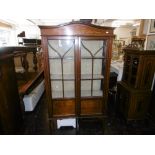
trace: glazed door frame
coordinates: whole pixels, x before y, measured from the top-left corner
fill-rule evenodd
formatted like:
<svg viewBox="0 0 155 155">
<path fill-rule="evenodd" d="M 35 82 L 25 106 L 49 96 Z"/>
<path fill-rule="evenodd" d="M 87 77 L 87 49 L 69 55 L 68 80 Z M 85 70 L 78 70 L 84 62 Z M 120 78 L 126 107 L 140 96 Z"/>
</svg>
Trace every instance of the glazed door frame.
<svg viewBox="0 0 155 155">
<path fill-rule="evenodd" d="M 105 55 L 106 53 L 105 60 L 105 66 L 106 64 L 104 75 L 104 80 L 105 82 L 103 88 L 103 96 L 99 97 L 93 97 L 95 96 L 87 97 L 82 98 L 85 99 L 93 99 L 91 100 L 100 99 L 102 100 L 102 110 L 101 108 L 102 113 L 100 115 L 104 114 L 105 113 L 107 97 L 108 93 L 109 78 L 110 68 L 111 55 L 112 45 L 112 37 L 93 37 L 87 36 L 89 37 L 73 36 L 42 36 L 42 45 L 44 57 L 45 83 L 46 91 L 48 97 L 47 98 L 49 114 L 49 118 L 53 117 L 53 102 L 51 85 L 50 74 L 49 54 L 48 49 L 48 40 L 58 40 L 62 39 L 65 40 L 70 39 L 74 39 L 74 62 L 75 86 L 75 98 L 74 96 L 75 104 L 75 116 L 80 116 L 81 110 L 81 40 L 101 40 L 106 41 L 106 48 Z M 66 101 L 70 98 L 63 98 L 59 100 L 66 100 Z M 58 100 L 60 99 L 55 99 Z"/>
<path fill-rule="evenodd" d="M 63 94 L 63 98 L 53 99 L 52 96 L 52 89 L 50 73 L 50 66 L 49 55 L 49 51 L 48 46 L 45 45 L 48 45 L 48 40 L 66 40 L 71 39 L 69 40 L 74 40 L 74 59 L 73 57 L 74 61 L 74 86 L 75 96 L 71 98 L 71 99 L 71 100 L 75 100 L 75 114 L 77 114 L 77 96 L 76 98 L 77 94 L 77 64 L 76 66 L 77 62 L 77 54 L 76 50 L 77 52 L 78 42 L 78 38 L 73 36 L 54 36 L 44 37 L 43 35 L 42 40 L 43 49 L 44 57 L 44 67 L 45 73 L 44 71 L 45 77 L 45 85 L 47 92 L 46 92 L 48 97 L 47 98 L 49 114 L 50 119 L 52 116 L 53 118 L 53 101 L 59 101 L 57 100 L 61 101 L 61 100 L 65 102 L 65 101 L 70 99 L 70 98 L 65 98 Z"/>
<path fill-rule="evenodd" d="M 78 105 L 79 112 L 79 116 L 83 116 L 85 115 L 81 115 L 81 101 L 84 100 L 92 100 L 93 102 L 98 99 L 101 100 L 102 105 L 101 109 L 101 113 L 99 114 L 95 114 L 96 115 L 101 115 L 105 114 L 106 110 L 105 109 L 107 108 L 106 101 L 107 103 L 107 98 L 109 87 L 109 75 L 110 69 L 108 69 L 108 66 L 110 66 L 111 57 L 111 53 L 110 51 L 112 48 L 112 38 L 108 37 L 79 37 L 78 42 L 78 59 L 78 63 L 77 68 L 78 72 L 77 76 L 78 75 L 77 79 L 78 83 L 77 88 L 78 94 L 78 98 L 77 100 L 79 104 Z M 101 83 L 103 88 L 102 92 L 103 92 L 101 97 L 97 97 L 93 96 L 89 97 L 81 97 L 81 65 L 81 41 L 84 40 L 92 40 L 101 41 L 105 41 L 105 51 L 102 52 L 105 52 L 104 64 L 105 66 L 104 77 L 103 81 L 105 81 L 106 82 Z M 102 63 L 102 68 L 103 66 L 103 61 Z M 94 114 L 90 114 L 90 115 L 94 115 Z M 103 49 L 104 51 L 104 46 Z M 111 45 L 111 49 L 110 47 Z"/>
</svg>

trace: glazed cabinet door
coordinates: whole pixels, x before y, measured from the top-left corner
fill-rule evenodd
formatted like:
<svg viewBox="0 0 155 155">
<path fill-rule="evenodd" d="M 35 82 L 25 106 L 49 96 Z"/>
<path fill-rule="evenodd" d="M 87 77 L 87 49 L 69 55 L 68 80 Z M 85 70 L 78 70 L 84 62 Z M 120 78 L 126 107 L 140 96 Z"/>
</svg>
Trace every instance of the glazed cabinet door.
<svg viewBox="0 0 155 155">
<path fill-rule="evenodd" d="M 104 80 L 105 75 L 106 59 L 107 47 L 106 49 L 107 43 L 107 41 L 103 39 L 94 38 L 88 37 L 90 38 L 79 38 L 80 50 L 80 93 L 81 103 L 80 108 L 81 106 L 80 114 L 83 115 L 87 115 L 102 114 L 103 103 L 104 93 L 104 86 L 105 82 Z"/>
<path fill-rule="evenodd" d="M 75 115 L 75 111 L 76 107 L 75 108 L 76 84 L 76 55 L 76 49 L 75 45 L 77 40 L 73 37 L 49 37 L 47 41 L 48 47 L 48 51 L 49 71 L 49 83 L 51 92 L 52 102 L 53 115 L 55 116 L 66 115 Z"/>
</svg>

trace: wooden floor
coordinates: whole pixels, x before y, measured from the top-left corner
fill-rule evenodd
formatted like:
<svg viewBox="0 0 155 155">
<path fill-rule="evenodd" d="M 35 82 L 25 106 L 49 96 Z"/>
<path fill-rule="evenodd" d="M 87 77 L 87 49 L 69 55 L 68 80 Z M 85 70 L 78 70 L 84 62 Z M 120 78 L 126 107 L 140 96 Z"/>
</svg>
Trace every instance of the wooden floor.
<svg viewBox="0 0 155 155">
<path fill-rule="evenodd" d="M 142 121 L 134 121 L 126 123 L 119 115 L 114 112 L 115 107 L 111 99 L 110 98 L 109 107 L 109 116 L 101 121 L 102 120 L 94 119 L 83 119 L 79 120 L 79 125 L 80 127 L 78 133 L 74 128 L 70 127 L 63 127 L 53 133 L 56 135 L 73 135 L 77 134 L 82 135 L 126 135 L 130 134 L 135 135 L 150 135 L 155 134 L 155 124 L 150 118 L 146 118 L 146 120 Z M 27 135 L 48 135 L 50 134 L 48 118 L 47 105 L 45 99 L 45 94 L 44 94 L 39 102 L 39 103 L 35 109 L 34 112 L 26 113 L 25 118 L 22 134 Z"/>
</svg>

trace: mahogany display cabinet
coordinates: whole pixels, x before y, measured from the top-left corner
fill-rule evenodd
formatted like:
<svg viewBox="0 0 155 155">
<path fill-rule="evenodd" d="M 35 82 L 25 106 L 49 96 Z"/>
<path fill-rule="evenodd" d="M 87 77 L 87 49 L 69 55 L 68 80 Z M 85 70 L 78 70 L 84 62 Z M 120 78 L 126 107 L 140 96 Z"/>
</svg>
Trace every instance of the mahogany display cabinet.
<svg viewBox="0 0 155 155">
<path fill-rule="evenodd" d="M 43 51 L 44 55 L 44 63 L 45 79 L 47 98 L 48 107 L 49 113 L 49 120 L 54 121 L 60 118 L 73 118 L 86 117 L 105 116 L 106 114 L 107 103 L 109 84 L 110 67 L 112 48 L 113 32 L 113 28 L 107 27 L 103 27 L 97 26 L 90 24 L 77 22 L 70 23 L 58 26 L 39 26 L 41 30 L 42 44 Z"/>
</svg>

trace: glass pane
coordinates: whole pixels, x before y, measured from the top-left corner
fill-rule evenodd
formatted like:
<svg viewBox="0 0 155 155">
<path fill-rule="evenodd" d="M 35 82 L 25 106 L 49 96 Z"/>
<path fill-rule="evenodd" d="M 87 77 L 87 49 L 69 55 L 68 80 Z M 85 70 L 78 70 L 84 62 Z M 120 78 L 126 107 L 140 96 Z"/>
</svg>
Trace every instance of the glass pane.
<svg viewBox="0 0 155 155">
<path fill-rule="evenodd" d="M 91 96 L 91 80 L 83 80 L 85 81 L 81 81 L 81 95 L 82 97 L 87 96 Z"/>
<path fill-rule="evenodd" d="M 81 57 L 101 57 L 105 56 L 105 51 L 104 53 L 105 49 L 105 41 L 101 40 L 82 40 L 81 43 Z"/>
<path fill-rule="evenodd" d="M 88 74 L 92 74 L 92 60 L 90 59 L 81 59 L 81 74 Z M 83 75 L 81 75 L 81 76 L 82 76 Z"/>
<path fill-rule="evenodd" d="M 75 85 L 73 80 L 75 80 L 74 69 L 75 68 L 74 61 L 74 40 L 70 39 L 62 39 L 60 40 L 48 40 L 48 46 L 50 71 L 52 90 L 52 97 L 55 98 L 74 97 L 75 97 Z M 70 80 L 68 81 L 65 80 Z"/>
<path fill-rule="evenodd" d="M 81 79 L 91 79 L 92 77 L 92 72 L 93 74 L 93 78 L 103 78 L 104 76 L 104 68 L 105 68 L 104 64 L 104 60 L 102 59 L 92 59 L 94 60 L 90 59 L 81 59 Z M 92 70 L 92 66 L 93 64 L 93 68 Z"/>
<path fill-rule="evenodd" d="M 102 84 L 103 86 L 103 81 L 101 80 L 93 80 L 93 96 L 102 96 L 103 94 L 103 87 Z"/>
<path fill-rule="evenodd" d="M 81 95 L 82 97 L 95 96 L 103 96 L 103 87 L 102 89 L 104 74 L 104 68 L 105 68 L 104 64 L 104 59 L 103 59 L 105 55 L 104 53 L 105 51 L 105 44 L 106 42 L 102 40 L 82 40 L 81 43 L 81 79 L 85 79 L 86 80 L 81 80 Z M 103 79 L 101 80 L 93 80 L 95 79 Z M 87 80 L 88 79 L 90 80 Z"/>
<path fill-rule="evenodd" d="M 62 98 L 63 96 L 63 90 L 62 85 L 62 81 L 51 81 L 52 91 L 52 97 L 55 98 Z"/>
<path fill-rule="evenodd" d="M 61 61 L 60 59 L 49 59 L 50 71 L 50 73 L 51 77 L 52 75 L 51 80 L 54 75 L 54 78 L 57 74 L 57 76 L 62 78 L 62 74 Z"/>
<path fill-rule="evenodd" d="M 73 76 L 74 76 L 74 59 L 70 60 L 66 59 L 63 59 L 63 72 L 65 76 L 66 74 L 66 76 L 70 74 Z"/>
<path fill-rule="evenodd" d="M 58 79 L 63 79 L 61 78 L 64 77 L 64 79 L 68 79 L 69 76 L 69 79 L 74 79 L 74 46 L 74 40 L 66 39 L 67 40 L 63 39 L 64 40 L 48 40 L 48 43 L 49 59 L 51 79 L 57 79 L 56 77 L 58 77 Z"/>
<path fill-rule="evenodd" d="M 60 57 L 58 58 L 63 57 L 67 55 L 70 56 L 74 56 L 74 40 L 71 40 L 68 39 L 64 40 L 48 40 L 48 45 L 49 57 L 55 58 L 53 57 Z"/>
<path fill-rule="evenodd" d="M 75 88 L 74 81 L 64 81 L 64 97 L 75 97 Z"/>
<path fill-rule="evenodd" d="M 105 64 L 103 59 L 94 59 L 93 72 L 94 75 L 93 76 L 95 79 L 95 75 L 99 75 L 103 77 L 104 75 L 104 71 L 105 65 L 103 64 Z"/>
</svg>

